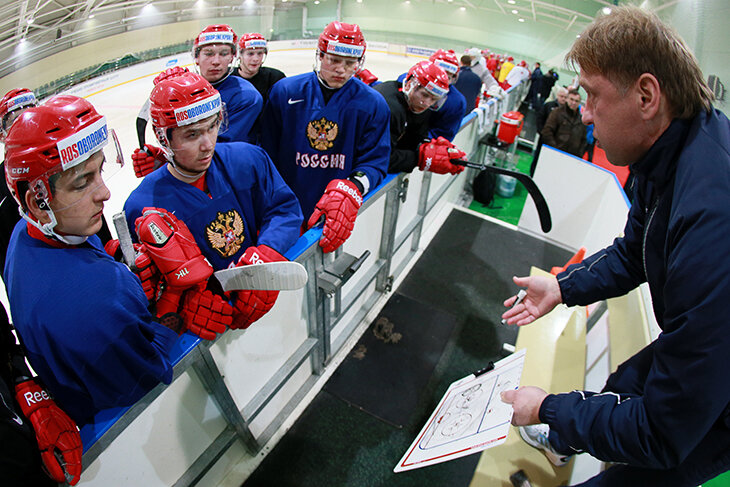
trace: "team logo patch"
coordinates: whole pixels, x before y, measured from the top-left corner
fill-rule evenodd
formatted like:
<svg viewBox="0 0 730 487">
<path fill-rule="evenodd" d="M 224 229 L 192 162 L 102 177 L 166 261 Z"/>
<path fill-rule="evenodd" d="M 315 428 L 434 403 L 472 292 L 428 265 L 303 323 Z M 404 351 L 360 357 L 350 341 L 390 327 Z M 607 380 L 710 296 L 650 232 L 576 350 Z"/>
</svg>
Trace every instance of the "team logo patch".
<svg viewBox="0 0 730 487">
<path fill-rule="evenodd" d="M 310 121 L 306 128 L 309 141 L 312 148 L 322 151 L 331 149 L 338 134 L 338 125 L 334 122 L 328 120 L 323 117 L 319 120 Z"/>
<path fill-rule="evenodd" d="M 219 253 L 222 257 L 227 258 L 233 256 L 241 247 L 245 239 L 243 217 L 235 210 L 230 210 L 226 212 L 218 212 L 214 221 L 207 225 L 206 230 L 206 234 L 209 245 Z"/>
</svg>

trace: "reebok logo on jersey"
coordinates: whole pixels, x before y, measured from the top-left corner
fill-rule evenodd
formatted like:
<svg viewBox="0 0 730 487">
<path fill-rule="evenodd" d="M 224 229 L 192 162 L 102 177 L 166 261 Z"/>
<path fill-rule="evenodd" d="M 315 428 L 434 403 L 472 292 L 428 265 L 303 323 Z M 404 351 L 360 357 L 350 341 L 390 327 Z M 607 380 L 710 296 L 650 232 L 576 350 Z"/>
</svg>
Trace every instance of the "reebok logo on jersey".
<svg viewBox="0 0 730 487">
<path fill-rule="evenodd" d="M 346 154 L 332 154 L 304 153 L 296 152 L 295 164 L 306 169 L 308 167 L 326 169 L 330 168 L 345 169 L 346 159 Z"/>
<path fill-rule="evenodd" d="M 292 105 L 293 104 L 299 103 L 304 101 L 304 99 L 300 99 L 294 100 L 291 98 L 288 99 L 288 104 Z"/>
<path fill-rule="evenodd" d="M 324 151 L 332 148 L 339 131 L 337 123 L 326 119 L 324 116 L 320 120 L 313 120 L 309 122 L 306 128 L 306 134 L 312 148 L 322 151 Z"/>
</svg>

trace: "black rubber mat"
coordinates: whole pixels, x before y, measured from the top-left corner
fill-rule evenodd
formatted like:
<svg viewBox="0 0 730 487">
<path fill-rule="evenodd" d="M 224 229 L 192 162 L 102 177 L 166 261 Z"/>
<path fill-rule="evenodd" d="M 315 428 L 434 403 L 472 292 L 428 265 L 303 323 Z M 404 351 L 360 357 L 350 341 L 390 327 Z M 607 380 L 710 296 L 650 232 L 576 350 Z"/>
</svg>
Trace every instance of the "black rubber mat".
<svg viewBox="0 0 730 487">
<path fill-rule="evenodd" d="M 324 387 L 327 392 L 368 413 L 400 429 L 407 423 L 417 406 L 432 373 L 456 324 L 456 317 L 452 314 L 434 308 L 424 303 L 395 293 L 388 302 L 379 315 Z"/>
<path fill-rule="evenodd" d="M 405 429 L 397 429 L 353 407 L 325 392 L 320 392 L 298 420 L 257 469 L 245 482 L 242 487 L 414 487 L 435 486 L 468 487 L 480 455 L 472 455 L 429 467 L 396 474 L 393 469 L 412 441 L 416 432 Z"/>
<path fill-rule="evenodd" d="M 349 355 L 335 374 L 353 388 L 376 383 L 375 406 L 404 404 L 416 397 L 416 405 L 401 410 L 408 413 L 407 419 L 383 420 L 332 395 L 329 382 L 245 483 L 244 487 L 413 487 L 434 486 L 467 487 L 470 483 L 480 455 L 472 455 L 440 464 L 397 474 L 391 472 L 426 421 L 451 383 L 503 356 L 502 343 L 515 343 L 517 330 L 500 324 L 503 300 L 518 290 L 511 281 L 512 275 L 528 275 L 531 264 L 546 269 L 564 264 L 573 254 L 551 244 L 465 212 L 453 211 L 380 315 L 389 320 L 378 325 L 379 334 L 384 337 L 400 332 L 402 342 L 395 343 L 376 340 L 370 328 L 361 339 L 366 349 L 355 347 L 351 353 L 364 354 L 361 361 L 389 355 L 390 364 L 376 364 L 368 370 L 360 364 L 348 371 L 343 368 L 355 358 Z M 407 391 L 395 386 L 397 374 L 407 373 L 411 379 L 423 384 L 420 390 Z M 411 341 L 424 339 L 438 343 L 416 345 Z M 422 356 L 415 357 L 407 350 L 420 348 Z M 418 375 L 418 368 L 430 367 L 428 374 Z M 389 314 L 392 308 L 400 314 Z M 445 327 L 433 329 L 438 323 Z M 403 424 L 397 428 L 389 423 Z"/>
</svg>

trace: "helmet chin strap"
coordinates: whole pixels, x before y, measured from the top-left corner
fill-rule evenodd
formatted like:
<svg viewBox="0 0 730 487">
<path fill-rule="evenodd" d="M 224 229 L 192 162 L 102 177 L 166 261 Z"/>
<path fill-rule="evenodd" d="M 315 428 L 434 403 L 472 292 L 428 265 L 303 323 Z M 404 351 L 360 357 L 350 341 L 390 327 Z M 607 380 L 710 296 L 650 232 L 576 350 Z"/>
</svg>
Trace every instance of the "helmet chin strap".
<svg viewBox="0 0 730 487">
<path fill-rule="evenodd" d="M 218 80 L 210 84 L 214 87 L 226 80 L 231 74 L 232 73 L 234 68 L 232 68 L 229 64 L 228 71 L 223 77 L 222 77 Z"/>
<path fill-rule="evenodd" d="M 192 175 L 183 173 L 178 167 L 177 162 L 176 164 L 173 158 L 169 162 L 171 169 L 178 175 L 182 178 L 191 182 L 197 181 L 201 177 L 205 174 L 206 170 L 196 173 Z M 184 171 L 188 171 L 186 168 Z"/>
<path fill-rule="evenodd" d="M 20 208 L 19 209 L 20 216 L 48 237 L 62 242 L 69 245 L 79 245 L 85 242 L 88 238 L 88 236 L 69 235 L 62 235 L 57 233 L 54 229 L 57 224 L 57 220 L 47 201 L 44 199 L 46 208 L 45 210 L 50 218 L 50 222 L 43 224 L 34 219 Z"/>
</svg>

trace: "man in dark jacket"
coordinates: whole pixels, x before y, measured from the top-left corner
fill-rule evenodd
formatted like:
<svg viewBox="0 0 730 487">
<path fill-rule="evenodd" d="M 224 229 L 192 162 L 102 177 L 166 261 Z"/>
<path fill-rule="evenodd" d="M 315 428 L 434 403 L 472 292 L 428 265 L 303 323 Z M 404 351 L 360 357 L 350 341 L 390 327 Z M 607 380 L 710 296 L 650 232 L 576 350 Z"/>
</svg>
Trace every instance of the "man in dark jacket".
<svg viewBox="0 0 730 487">
<path fill-rule="evenodd" d="M 581 70 L 581 84 L 588 94 L 582 120 L 595 125 L 594 133 L 611 163 L 632 168 L 636 191 L 624 233 L 615 243 L 554 277 L 513 278 L 517 285 L 528 288 L 524 301 L 502 315 L 510 325 L 527 325 L 562 302 L 570 306 L 622 295 L 644 282 L 649 284 L 655 317 L 662 331 L 658 338 L 618 367 L 600 393 L 581 391 L 553 395 L 533 386 L 503 393 L 503 401 L 513 404 L 515 425 L 534 425 L 520 429 L 527 442 L 546 451 L 558 463 L 571 453 L 585 452 L 614 465 L 580 486 L 696 486 L 730 469 L 730 387 L 727 370 L 730 353 L 730 324 L 727 319 L 727 298 L 730 294 L 730 264 L 725 257 L 730 249 L 725 236 L 730 233 L 730 120 L 711 106 L 712 97 L 696 60 L 679 36 L 653 15 L 635 7 L 621 7 L 595 21 L 576 42 L 566 58 Z M 634 70 L 639 60 L 643 70 Z"/>
<path fill-rule="evenodd" d="M 480 93 L 482 85 L 482 81 L 480 77 L 472 71 L 471 65 L 472 59 L 469 55 L 463 55 L 460 59 L 460 66 L 458 79 L 453 86 L 463 94 L 467 102 L 464 117 L 476 107 L 476 101 Z"/>
<path fill-rule="evenodd" d="M 569 91 L 567 102 L 562 106 L 552 111 L 549 116 L 546 123 L 541 132 L 541 138 L 543 143 L 579 157 L 585 152 L 586 142 L 586 126 L 582 123 L 580 111 L 579 110 L 581 99 L 580 93 L 575 88 Z"/>
</svg>

